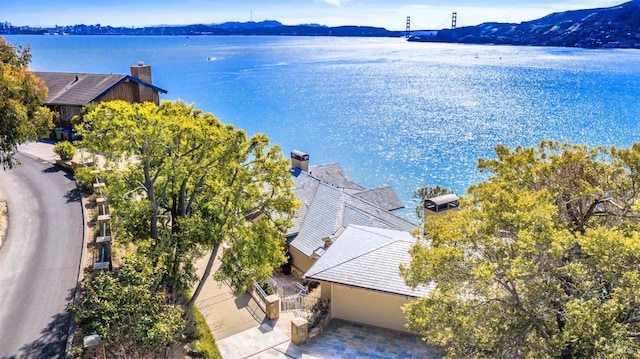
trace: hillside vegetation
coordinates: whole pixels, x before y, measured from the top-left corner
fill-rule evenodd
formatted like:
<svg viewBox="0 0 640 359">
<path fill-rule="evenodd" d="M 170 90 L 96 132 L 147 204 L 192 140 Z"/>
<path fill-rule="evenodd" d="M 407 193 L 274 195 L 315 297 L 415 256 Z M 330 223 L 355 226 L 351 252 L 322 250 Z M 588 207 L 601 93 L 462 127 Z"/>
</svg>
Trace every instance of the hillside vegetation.
<svg viewBox="0 0 640 359">
<path fill-rule="evenodd" d="M 409 41 L 442 42 L 484 44 L 497 44 L 594 48 L 640 48 L 640 0 L 634 0 L 615 7 L 570 11 L 551 14 L 539 19 L 518 24 L 504 23 L 485 23 L 475 26 L 441 30 L 432 35 L 411 37 Z"/>
</svg>

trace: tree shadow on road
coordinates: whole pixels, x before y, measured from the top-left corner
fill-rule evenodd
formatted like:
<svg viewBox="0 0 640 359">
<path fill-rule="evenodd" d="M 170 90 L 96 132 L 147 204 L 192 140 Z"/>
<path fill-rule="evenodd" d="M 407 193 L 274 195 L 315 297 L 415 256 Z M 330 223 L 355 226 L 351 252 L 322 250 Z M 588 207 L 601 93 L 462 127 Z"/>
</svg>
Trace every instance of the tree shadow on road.
<svg viewBox="0 0 640 359">
<path fill-rule="evenodd" d="M 20 355 L 8 358 L 10 359 L 25 358 L 65 358 L 66 347 L 71 317 L 70 313 L 66 310 L 53 316 L 47 326 L 41 330 L 41 336 L 33 342 L 25 345 L 20 349 Z M 75 292 L 75 288 L 69 290 L 69 293 L 66 299 L 68 303 L 72 303 Z"/>
<path fill-rule="evenodd" d="M 68 179 L 72 181 L 74 181 L 74 175 L 73 171 L 64 168 L 56 164 L 52 164 L 48 167 L 41 171 L 47 173 L 53 173 L 62 172 L 64 176 Z"/>
<path fill-rule="evenodd" d="M 81 194 L 79 190 L 76 188 L 67 192 L 64 196 L 67 200 L 67 203 L 78 202 L 80 202 L 81 198 Z"/>
<path fill-rule="evenodd" d="M 44 173 L 52 173 L 63 172 L 65 177 L 71 181 L 75 181 L 75 179 L 72 171 L 63 168 L 57 165 L 52 165 L 41 171 Z M 74 202 L 79 202 L 81 198 L 81 193 L 76 187 L 66 193 L 64 197 L 67 199 L 67 203 Z"/>
</svg>

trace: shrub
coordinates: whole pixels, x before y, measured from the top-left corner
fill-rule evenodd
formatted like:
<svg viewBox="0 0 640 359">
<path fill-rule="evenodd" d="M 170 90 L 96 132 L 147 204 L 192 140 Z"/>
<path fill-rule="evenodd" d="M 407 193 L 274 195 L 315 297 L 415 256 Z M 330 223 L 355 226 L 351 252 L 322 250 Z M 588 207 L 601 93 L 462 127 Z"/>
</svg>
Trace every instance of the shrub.
<svg viewBox="0 0 640 359">
<path fill-rule="evenodd" d="M 74 174 L 74 178 L 76 182 L 82 191 L 90 195 L 93 191 L 93 185 L 96 181 L 100 174 L 93 171 L 97 168 L 93 167 L 80 167 L 76 169 Z"/>
<path fill-rule="evenodd" d="M 53 151 L 59 156 L 61 160 L 66 161 L 71 160 L 75 154 L 76 152 L 76 148 L 70 142 L 66 141 L 63 141 L 58 143 L 54 146 Z"/>
<path fill-rule="evenodd" d="M 222 358 L 221 354 L 220 354 L 214 339 L 204 318 L 200 311 L 194 306 L 192 310 L 193 328 L 195 336 L 197 340 L 192 341 L 191 345 L 190 355 L 197 358 L 216 359 Z"/>
<path fill-rule="evenodd" d="M 222 357 L 217 347 L 215 340 L 205 319 L 201 312 L 198 310 L 197 306 L 193 306 L 190 317 L 187 323 L 186 332 L 187 339 L 189 340 L 189 357 L 194 358 L 217 359 L 221 359 Z M 187 301 L 191 298 L 191 293 L 185 289 L 180 292 L 180 297 Z"/>
<path fill-rule="evenodd" d="M 259 282 L 259 284 L 262 289 L 265 293 L 267 295 L 271 295 L 275 294 L 275 291 L 273 287 L 269 281 L 265 280 L 266 281 Z"/>
<path fill-rule="evenodd" d="M 330 310 L 330 299 L 324 299 L 320 298 L 313 306 L 311 309 L 312 314 L 310 318 L 308 319 L 309 323 L 309 329 L 314 328 L 318 325 L 325 316 L 327 316 Z"/>
</svg>

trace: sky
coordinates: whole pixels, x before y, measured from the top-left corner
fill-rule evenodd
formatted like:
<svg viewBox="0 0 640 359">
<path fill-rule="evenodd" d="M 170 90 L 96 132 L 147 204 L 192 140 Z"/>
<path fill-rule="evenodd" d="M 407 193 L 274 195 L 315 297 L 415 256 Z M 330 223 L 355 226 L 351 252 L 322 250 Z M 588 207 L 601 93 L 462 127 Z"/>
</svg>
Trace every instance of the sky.
<svg viewBox="0 0 640 359">
<path fill-rule="evenodd" d="M 436 0 L 428 1 L 406 0 L 55 0 L 1 0 L 0 22 L 9 22 L 14 26 L 39 26 L 48 27 L 80 24 L 91 25 L 137 27 L 158 25 L 215 24 L 231 21 L 250 21 L 277 20 L 286 25 L 309 24 L 318 24 L 330 26 L 355 25 L 383 27 L 389 30 L 405 30 L 407 16 L 411 16 L 411 28 L 415 30 L 422 29 L 438 29 L 450 27 L 452 12 L 457 12 L 457 27 L 469 26 L 487 22 L 505 22 L 518 23 L 539 18 L 553 12 L 615 6 L 627 0 L 493 0 L 476 1 L 466 0 Z"/>
</svg>

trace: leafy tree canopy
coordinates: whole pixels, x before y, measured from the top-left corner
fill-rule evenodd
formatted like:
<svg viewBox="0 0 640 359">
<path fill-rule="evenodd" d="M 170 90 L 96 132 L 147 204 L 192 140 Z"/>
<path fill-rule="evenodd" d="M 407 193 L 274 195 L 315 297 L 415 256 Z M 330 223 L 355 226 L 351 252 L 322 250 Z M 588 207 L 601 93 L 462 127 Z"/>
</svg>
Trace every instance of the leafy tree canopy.
<svg viewBox="0 0 640 359">
<path fill-rule="evenodd" d="M 412 260 L 409 266 L 400 269 L 409 285 L 435 282 L 437 288 L 428 296 L 405 306 L 410 328 L 421 334 L 428 343 L 445 348 L 450 357 L 557 358 L 640 357 L 640 238 L 637 201 L 640 169 L 640 143 L 628 149 L 596 148 L 545 141 L 533 148 L 496 146 L 497 159 L 480 159 L 479 168 L 490 175 L 486 181 L 470 187 L 466 197 L 461 199 L 460 210 L 443 215 L 427 217 L 425 227 L 428 239 L 411 250 Z"/>
<path fill-rule="evenodd" d="M 120 100 L 91 106 L 77 130 L 83 137 L 82 145 L 94 152 L 104 154 L 109 170 L 107 193 L 113 212 L 115 238 L 143 241 L 151 238 L 155 266 L 167 268 L 162 282 L 173 294 L 190 289 L 195 279 L 194 262 L 206 251 L 211 252 L 208 265 L 190 304 L 196 299 L 203 283 L 210 274 L 219 248 L 224 243 L 225 249 L 218 277 L 227 280 L 237 292 L 244 291 L 249 280 L 265 278 L 285 260 L 283 251 L 284 235 L 289 227 L 297 204 L 294 198 L 289 164 L 277 146 L 270 146 L 267 137 L 261 134 L 248 137 L 244 131 L 222 123 L 211 114 L 202 112 L 182 102 L 165 102 L 158 106 L 151 103 L 130 104 Z"/>
<path fill-rule="evenodd" d="M 41 106 L 47 95 L 47 91 L 42 81 L 29 71 L 27 66 L 31 59 L 30 48 L 14 48 L 0 37 L 0 164 L 4 169 L 12 168 L 19 163 L 13 158 L 18 145 L 22 142 L 44 136 L 52 125 L 53 114 L 47 109 Z"/>
</svg>

